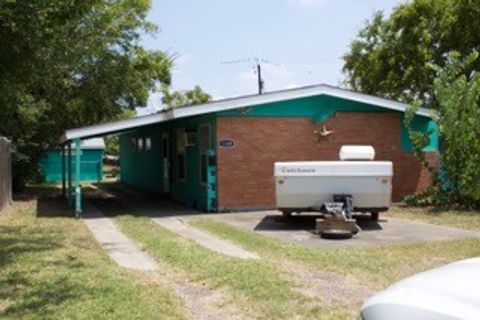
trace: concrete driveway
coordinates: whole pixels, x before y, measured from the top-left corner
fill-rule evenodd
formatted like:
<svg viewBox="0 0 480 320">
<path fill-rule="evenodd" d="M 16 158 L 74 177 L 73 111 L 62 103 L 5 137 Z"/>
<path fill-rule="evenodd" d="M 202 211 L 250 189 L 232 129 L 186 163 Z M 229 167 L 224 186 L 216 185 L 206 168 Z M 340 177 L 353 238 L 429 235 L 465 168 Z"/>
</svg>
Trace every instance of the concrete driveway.
<svg viewBox="0 0 480 320">
<path fill-rule="evenodd" d="M 289 217 L 284 217 L 277 211 L 257 211 L 255 212 L 248 212 L 208 215 L 208 217 L 231 225 L 272 237 L 298 244 L 316 247 L 333 247 L 331 248 L 372 245 L 402 244 L 423 241 L 429 241 L 448 240 L 480 236 L 478 232 L 412 221 L 389 218 L 388 213 L 381 216 L 379 222 L 371 221 L 361 216 L 356 222 L 362 230 L 351 239 L 339 240 L 333 240 L 323 239 L 312 232 L 315 227 L 315 219 L 320 216 L 308 214 Z"/>
</svg>

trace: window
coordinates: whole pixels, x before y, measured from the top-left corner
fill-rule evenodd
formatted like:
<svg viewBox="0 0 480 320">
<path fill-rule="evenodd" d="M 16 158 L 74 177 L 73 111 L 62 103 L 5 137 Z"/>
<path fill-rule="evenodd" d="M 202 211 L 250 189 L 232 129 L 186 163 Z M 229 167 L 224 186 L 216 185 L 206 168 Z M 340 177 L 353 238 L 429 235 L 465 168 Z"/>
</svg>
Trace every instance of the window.
<svg viewBox="0 0 480 320">
<path fill-rule="evenodd" d="M 185 129 L 183 128 L 179 128 L 176 133 L 177 145 L 177 178 L 180 180 L 185 180 L 187 175 L 186 160 L 185 136 Z"/>
<path fill-rule="evenodd" d="M 145 150 L 146 151 L 150 151 L 152 146 L 151 137 L 146 137 L 144 142 Z"/>
<path fill-rule="evenodd" d="M 144 151 L 144 143 L 143 138 L 137 138 L 137 151 L 140 152 Z"/>
<path fill-rule="evenodd" d="M 207 165 L 208 159 L 207 150 L 210 149 L 210 128 L 209 124 L 202 124 L 199 129 L 199 143 L 200 165 L 200 180 L 203 185 L 207 182 Z"/>
</svg>

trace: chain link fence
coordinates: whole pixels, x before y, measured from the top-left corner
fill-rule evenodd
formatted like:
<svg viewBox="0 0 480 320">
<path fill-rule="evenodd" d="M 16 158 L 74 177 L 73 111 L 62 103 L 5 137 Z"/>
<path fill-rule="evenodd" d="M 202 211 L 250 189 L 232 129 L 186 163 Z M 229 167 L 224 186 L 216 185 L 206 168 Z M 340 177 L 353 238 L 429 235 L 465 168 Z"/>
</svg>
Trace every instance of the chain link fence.
<svg viewBox="0 0 480 320">
<path fill-rule="evenodd" d="M 12 199 L 12 186 L 11 163 L 11 146 L 10 141 L 3 137 L 0 137 L 0 211 L 6 207 L 10 203 Z"/>
</svg>

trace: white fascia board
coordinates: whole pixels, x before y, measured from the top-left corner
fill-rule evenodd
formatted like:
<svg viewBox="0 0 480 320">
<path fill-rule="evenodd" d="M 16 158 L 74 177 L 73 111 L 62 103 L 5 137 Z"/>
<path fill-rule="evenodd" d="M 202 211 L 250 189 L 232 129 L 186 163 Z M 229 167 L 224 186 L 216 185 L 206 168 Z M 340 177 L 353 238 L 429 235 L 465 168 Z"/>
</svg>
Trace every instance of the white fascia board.
<svg viewBox="0 0 480 320">
<path fill-rule="evenodd" d="M 173 119 L 228 110 L 265 104 L 281 101 L 320 95 L 324 94 L 331 96 L 359 102 L 377 106 L 396 111 L 403 112 L 407 111 L 408 105 L 403 103 L 343 89 L 324 85 L 315 86 L 269 93 L 264 94 L 218 101 L 190 107 L 172 109 L 170 118 Z M 423 116 L 431 117 L 430 110 L 421 107 L 416 113 Z"/>
<path fill-rule="evenodd" d="M 125 120 L 90 126 L 73 129 L 65 131 L 64 135 L 61 137 L 60 142 L 61 143 L 78 138 L 84 138 L 91 137 L 100 136 L 112 133 L 123 131 L 134 128 L 148 125 L 153 124 L 164 121 L 166 117 L 164 113 L 157 113 L 157 114 L 133 118 Z"/>
</svg>

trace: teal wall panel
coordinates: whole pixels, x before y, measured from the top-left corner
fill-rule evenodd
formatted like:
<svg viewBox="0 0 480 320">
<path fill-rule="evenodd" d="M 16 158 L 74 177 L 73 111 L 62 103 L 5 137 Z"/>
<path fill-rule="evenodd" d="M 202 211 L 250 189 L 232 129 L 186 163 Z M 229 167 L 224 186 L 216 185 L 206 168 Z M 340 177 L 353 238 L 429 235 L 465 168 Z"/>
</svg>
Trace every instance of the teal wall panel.
<svg viewBox="0 0 480 320">
<path fill-rule="evenodd" d="M 416 116 L 413 120 L 411 125 L 413 130 L 425 133 L 430 133 L 430 141 L 423 149 L 424 152 L 437 151 L 439 150 L 438 128 L 436 124 L 432 119 L 425 117 Z M 402 130 L 401 141 L 402 149 L 408 152 L 412 152 L 414 148 L 413 148 L 409 133 L 404 123 L 404 116 L 402 116 L 402 120 L 401 129 Z"/>
<path fill-rule="evenodd" d="M 103 177 L 103 169 L 102 165 L 103 155 L 103 149 L 83 149 L 81 155 L 81 181 L 101 181 Z M 42 158 L 40 162 L 40 167 L 43 175 L 46 182 L 50 183 L 62 181 L 62 163 L 61 150 L 49 150 Z M 71 164 L 72 179 L 75 180 L 74 160 L 75 162 L 74 151 L 72 150 Z"/>
<path fill-rule="evenodd" d="M 155 192 L 161 192 L 161 177 L 162 175 L 160 131 L 155 126 L 151 126 L 126 133 L 121 135 L 119 140 L 120 146 L 120 161 L 121 171 L 120 173 L 122 181 L 133 185 L 143 189 Z M 132 143 L 132 139 L 141 138 L 145 138 L 150 136 L 152 144 L 150 151 L 135 151 Z"/>
</svg>

